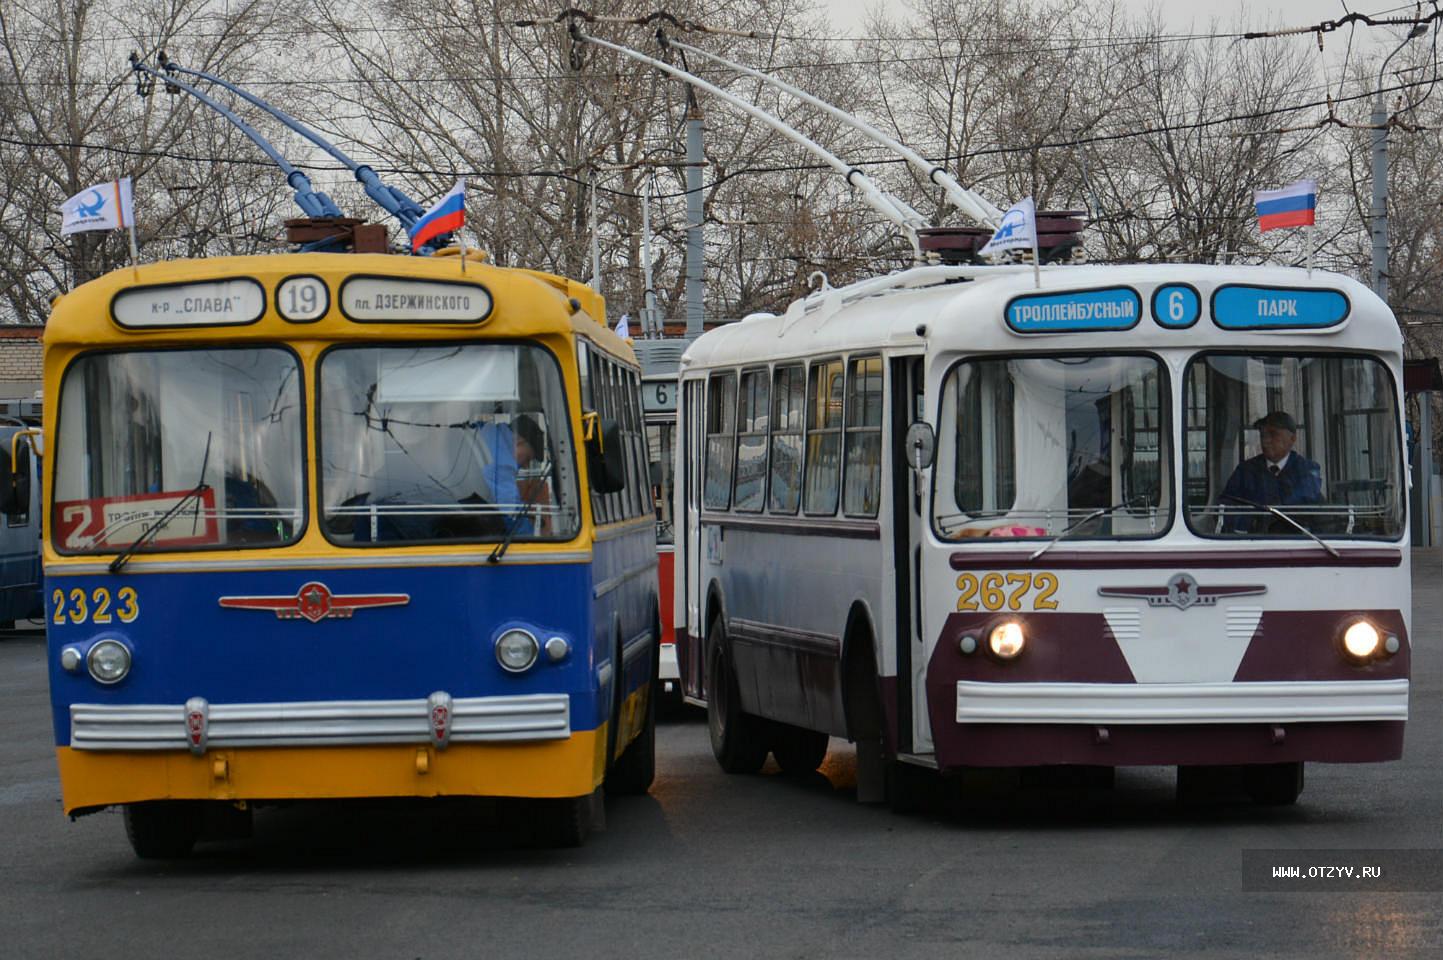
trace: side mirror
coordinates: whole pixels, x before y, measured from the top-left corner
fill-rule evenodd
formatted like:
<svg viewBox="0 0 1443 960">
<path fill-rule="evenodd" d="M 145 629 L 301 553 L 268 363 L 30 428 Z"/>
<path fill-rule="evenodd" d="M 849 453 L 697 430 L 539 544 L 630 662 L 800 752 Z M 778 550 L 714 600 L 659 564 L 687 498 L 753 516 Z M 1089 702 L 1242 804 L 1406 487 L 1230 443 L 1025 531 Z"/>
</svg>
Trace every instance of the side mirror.
<svg viewBox="0 0 1443 960">
<path fill-rule="evenodd" d="M 0 455 L 0 510 L 13 520 L 29 513 L 33 469 L 29 436 L 18 432 Z"/>
<path fill-rule="evenodd" d="M 920 420 L 912 422 L 906 434 L 904 442 L 907 461 L 914 471 L 921 471 L 932 466 L 935 459 L 935 432 L 929 423 Z"/>
<path fill-rule="evenodd" d="M 626 484 L 624 457 L 619 424 L 614 420 L 602 418 L 593 412 L 584 415 L 585 439 L 589 475 L 592 488 L 599 493 L 614 493 L 623 490 Z"/>
</svg>

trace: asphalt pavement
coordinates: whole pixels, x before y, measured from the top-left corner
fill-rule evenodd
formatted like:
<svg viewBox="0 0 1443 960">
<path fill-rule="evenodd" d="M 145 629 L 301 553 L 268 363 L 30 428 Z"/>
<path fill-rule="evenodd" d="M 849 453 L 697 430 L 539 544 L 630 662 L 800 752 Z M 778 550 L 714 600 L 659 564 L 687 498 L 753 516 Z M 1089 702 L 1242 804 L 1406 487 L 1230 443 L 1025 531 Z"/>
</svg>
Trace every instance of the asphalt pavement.
<svg viewBox="0 0 1443 960">
<path fill-rule="evenodd" d="M 649 797 L 608 799 L 605 829 L 579 850 L 545 850 L 516 842 L 486 803 L 370 803 L 302 805 L 258 811 L 253 840 L 203 845 L 188 862 L 137 861 L 113 811 L 70 822 L 61 813 L 49 721 L 42 633 L 11 632 L 0 636 L 0 885 L 0 956 L 7 957 L 865 957 L 914 957 L 1402 957 L 1443 955 L 1443 749 L 1443 552 L 1415 551 L 1412 709 L 1403 761 L 1379 765 L 1309 765 L 1305 794 L 1294 808 L 1262 808 L 1241 802 L 1193 809 L 1177 805 L 1171 768 L 1123 769 L 1111 790 L 970 783 L 967 798 L 906 817 L 855 802 L 855 763 L 851 745 L 836 740 L 820 774 L 804 779 L 785 778 L 770 764 L 760 777 L 728 777 L 714 764 L 700 712 L 676 711 L 659 727 L 657 780 Z M 1286 885 L 1244 891 L 1241 865 L 1245 850 L 1424 850 L 1433 892 L 1384 890 L 1374 883 L 1317 893 Z"/>
</svg>

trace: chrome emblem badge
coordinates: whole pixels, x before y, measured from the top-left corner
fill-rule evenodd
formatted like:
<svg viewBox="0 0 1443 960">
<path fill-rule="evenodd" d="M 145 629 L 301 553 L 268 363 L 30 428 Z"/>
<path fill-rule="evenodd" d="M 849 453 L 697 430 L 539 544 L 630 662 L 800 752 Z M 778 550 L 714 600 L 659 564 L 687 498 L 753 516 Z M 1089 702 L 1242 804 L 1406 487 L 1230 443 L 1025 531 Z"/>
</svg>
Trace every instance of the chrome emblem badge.
<svg viewBox="0 0 1443 960">
<path fill-rule="evenodd" d="M 200 697 L 193 697 L 185 702 L 185 731 L 190 751 L 198 756 L 204 754 L 207 747 L 209 706 L 207 701 Z"/>
<path fill-rule="evenodd" d="M 1101 596 L 1146 600 L 1150 607 L 1171 606 L 1179 610 L 1187 610 L 1194 607 L 1214 607 L 1220 598 L 1259 595 L 1267 593 L 1267 586 L 1259 585 L 1202 587 L 1190 573 L 1182 572 L 1172 576 L 1164 587 L 1100 587 L 1097 592 Z"/>
<path fill-rule="evenodd" d="M 227 608 L 271 611 L 280 619 L 304 619 L 312 623 L 331 618 L 351 618 L 357 609 L 403 605 L 409 604 L 410 597 L 406 594 L 334 595 L 325 584 L 313 581 L 303 585 L 294 596 L 232 596 L 219 598 L 219 606 Z"/>
<path fill-rule="evenodd" d="M 1167 584 L 1167 602 L 1181 610 L 1185 609 L 1200 601 L 1199 586 L 1195 578 L 1186 573 L 1180 573 L 1173 576 Z"/>
<path fill-rule="evenodd" d="M 439 690 L 428 697 L 428 711 L 431 743 L 440 750 L 448 744 L 453 719 L 452 698 L 448 693 Z"/>
</svg>

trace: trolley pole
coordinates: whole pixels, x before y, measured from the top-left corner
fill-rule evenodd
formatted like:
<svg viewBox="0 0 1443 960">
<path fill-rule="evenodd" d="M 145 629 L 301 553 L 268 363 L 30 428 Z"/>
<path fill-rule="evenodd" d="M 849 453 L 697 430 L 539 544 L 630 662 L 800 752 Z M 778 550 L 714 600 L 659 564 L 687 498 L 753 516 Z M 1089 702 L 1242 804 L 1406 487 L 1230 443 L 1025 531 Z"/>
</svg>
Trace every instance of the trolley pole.
<svg viewBox="0 0 1443 960">
<path fill-rule="evenodd" d="M 697 337 L 703 332 L 704 262 L 702 172 L 704 162 L 703 143 L 704 122 L 702 113 L 693 91 L 688 87 L 686 187 L 687 185 L 687 232 L 686 293 L 687 315 L 686 333 L 688 337 Z"/>
</svg>

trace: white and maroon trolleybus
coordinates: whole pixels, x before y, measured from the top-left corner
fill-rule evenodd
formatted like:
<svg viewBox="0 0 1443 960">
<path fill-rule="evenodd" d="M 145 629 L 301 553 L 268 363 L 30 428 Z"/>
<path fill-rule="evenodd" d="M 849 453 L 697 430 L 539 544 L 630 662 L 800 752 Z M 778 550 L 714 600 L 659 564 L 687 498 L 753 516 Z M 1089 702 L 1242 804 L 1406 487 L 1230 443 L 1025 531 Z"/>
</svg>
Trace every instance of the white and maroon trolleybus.
<svg viewBox="0 0 1443 960">
<path fill-rule="evenodd" d="M 859 797 L 874 797 L 918 768 L 1177 765 L 1183 789 L 1226 767 L 1259 802 L 1294 802 L 1307 763 L 1398 759 L 1408 710 L 1410 589 L 1400 402 L 1402 336 L 1389 308 L 1360 284 L 1336 274 L 1287 268 L 1159 265 L 1042 267 L 926 266 L 807 296 L 780 315 L 758 315 L 700 336 L 681 363 L 676 510 L 676 627 L 685 694 L 708 704 L 714 753 L 728 772 L 757 771 L 770 751 L 784 769 L 814 769 L 833 735 L 857 742 Z"/>
</svg>

